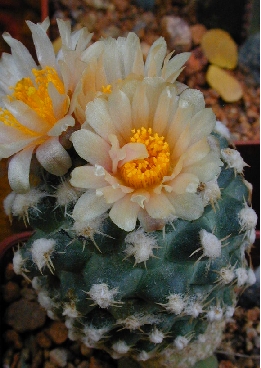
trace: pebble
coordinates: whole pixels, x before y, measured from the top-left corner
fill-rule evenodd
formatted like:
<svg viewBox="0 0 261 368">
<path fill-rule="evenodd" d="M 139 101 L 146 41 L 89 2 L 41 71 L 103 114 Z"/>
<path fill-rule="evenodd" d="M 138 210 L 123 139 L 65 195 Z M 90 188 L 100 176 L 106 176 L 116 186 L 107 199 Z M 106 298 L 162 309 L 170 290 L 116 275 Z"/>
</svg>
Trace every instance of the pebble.
<svg viewBox="0 0 261 368">
<path fill-rule="evenodd" d="M 80 347 L 81 354 L 86 357 L 87 357 L 91 356 L 93 349 L 92 349 L 88 347 L 84 344 L 82 343 Z"/>
<path fill-rule="evenodd" d="M 16 300 L 20 297 L 20 289 L 17 283 L 16 283 L 12 281 L 8 281 L 4 286 L 3 291 L 3 296 L 4 300 L 8 303 L 12 302 Z"/>
<path fill-rule="evenodd" d="M 9 325 L 13 327 L 17 332 L 23 332 L 31 330 L 34 330 L 43 326 L 45 322 L 46 318 L 46 314 L 44 309 L 36 302 L 32 302 L 22 298 L 21 299 L 9 305 L 6 311 L 6 317 L 5 322 Z"/>
<path fill-rule="evenodd" d="M 46 330 L 42 331 L 41 331 L 36 334 L 36 341 L 38 345 L 42 348 L 47 349 L 51 347 L 52 343 L 52 342 L 46 331 Z"/>
<path fill-rule="evenodd" d="M 65 367 L 67 364 L 68 359 L 70 354 L 69 350 L 64 348 L 56 348 L 50 351 L 50 362 L 54 364 L 58 367 Z"/>
<path fill-rule="evenodd" d="M 15 275 L 14 268 L 13 270 L 13 265 L 12 263 L 8 263 L 5 269 L 5 279 L 7 280 L 11 280 Z"/>
<path fill-rule="evenodd" d="M 167 15 L 162 18 L 161 22 L 162 32 L 162 36 L 165 37 L 169 50 L 174 50 L 178 53 L 188 51 L 191 49 L 192 41 L 191 35 L 190 28 L 187 22 L 183 19 L 179 17 Z"/>
<path fill-rule="evenodd" d="M 13 344 L 14 348 L 19 349 L 21 349 L 23 346 L 23 344 L 19 334 L 15 330 L 11 329 L 8 329 L 4 334 L 4 338 L 6 342 L 6 343 L 10 343 Z"/>
<path fill-rule="evenodd" d="M 53 342 L 57 344 L 61 344 L 67 340 L 68 336 L 68 331 L 64 323 L 63 323 L 59 321 L 55 321 L 53 322 L 52 322 L 50 327 L 48 333 Z"/>
</svg>

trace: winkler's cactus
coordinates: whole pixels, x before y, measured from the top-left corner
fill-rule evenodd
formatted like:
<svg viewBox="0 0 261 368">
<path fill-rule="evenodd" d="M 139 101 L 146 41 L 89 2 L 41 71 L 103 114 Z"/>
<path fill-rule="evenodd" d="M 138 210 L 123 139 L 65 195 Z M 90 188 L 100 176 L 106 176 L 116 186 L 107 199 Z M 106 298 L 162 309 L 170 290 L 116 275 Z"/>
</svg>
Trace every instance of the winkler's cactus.
<svg viewBox="0 0 261 368">
<path fill-rule="evenodd" d="M 46 309 L 50 318 L 64 320 L 71 340 L 81 340 L 87 346 L 105 350 L 115 359 L 130 357 L 144 367 L 192 367 L 196 362 L 211 356 L 220 343 L 225 321 L 233 316 L 238 294 L 247 286 L 255 283 L 255 276 L 245 257 L 255 239 L 256 214 L 251 207 L 251 185 L 244 179 L 243 171 L 245 163 L 238 152 L 229 145 L 229 132 L 222 123 L 217 122 L 211 109 L 205 107 L 203 96 L 199 91 L 190 89 L 176 81 L 189 54 L 165 57 L 166 45 L 162 37 L 154 43 L 144 64 L 138 39 L 133 33 L 126 38 L 101 40 L 88 47 L 84 31 L 71 35 L 68 23 L 58 22 L 64 46 L 56 59 L 46 35 L 46 22 L 39 25 L 30 24 L 40 64 L 32 74 L 25 65 L 28 55 L 20 43 L 6 36 L 14 54 L 10 58 L 18 67 L 21 60 L 24 67 L 13 79 L 13 94 L 3 98 L 5 106 L 1 113 L 1 127 L 9 141 L 1 142 L 0 149 L 2 157 L 12 156 L 9 166 L 9 180 L 14 191 L 6 198 L 4 205 L 7 215 L 23 219 L 35 229 L 33 236 L 14 255 L 14 270 L 31 281 L 38 294 L 39 303 Z M 81 67 L 74 76 L 71 66 L 72 62 Z M 31 171 L 33 178 L 29 182 L 29 170 L 32 157 Z"/>
</svg>

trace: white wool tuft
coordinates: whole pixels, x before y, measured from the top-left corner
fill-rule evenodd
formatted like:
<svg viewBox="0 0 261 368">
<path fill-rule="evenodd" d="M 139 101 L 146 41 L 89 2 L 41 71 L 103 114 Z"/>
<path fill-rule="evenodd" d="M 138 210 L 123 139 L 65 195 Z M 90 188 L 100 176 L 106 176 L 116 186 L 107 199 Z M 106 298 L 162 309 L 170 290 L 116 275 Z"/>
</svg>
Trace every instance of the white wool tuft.
<svg viewBox="0 0 261 368">
<path fill-rule="evenodd" d="M 15 192 L 10 192 L 5 198 L 3 202 L 4 210 L 6 215 L 10 218 L 12 217 L 12 210 L 13 204 L 16 194 Z"/>
<path fill-rule="evenodd" d="M 118 294 L 117 288 L 115 288 L 110 290 L 107 284 L 103 283 L 101 284 L 96 284 L 92 285 L 92 286 L 88 294 L 89 294 L 92 300 L 98 305 L 102 308 L 107 308 L 115 303 L 114 299 L 114 295 Z"/>
<path fill-rule="evenodd" d="M 85 336 L 81 339 L 82 341 L 86 346 L 91 348 L 96 346 L 97 342 L 98 342 L 103 338 L 105 337 L 106 332 L 108 332 L 108 330 L 109 329 L 105 328 L 98 329 L 91 326 L 85 326 L 83 330 Z"/>
<path fill-rule="evenodd" d="M 149 340 L 153 343 L 158 344 L 162 342 L 164 338 L 164 333 L 156 328 L 154 328 L 154 329 L 149 335 Z"/>
<path fill-rule="evenodd" d="M 69 182 L 70 181 L 62 181 L 62 183 L 58 186 L 55 194 L 57 205 L 60 206 L 66 207 L 71 203 L 73 203 L 77 201 L 81 192 L 76 188 L 72 186 Z"/>
<path fill-rule="evenodd" d="M 252 285 L 256 283 L 257 280 L 255 272 L 251 269 L 249 269 L 248 272 L 248 278 L 247 283 L 248 285 Z"/>
<path fill-rule="evenodd" d="M 14 272 L 18 275 L 22 275 L 23 273 L 23 266 L 25 262 L 25 258 L 24 260 L 22 256 L 20 250 L 18 250 L 14 253 L 13 262 L 13 266 Z"/>
<path fill-rule="evenodd" d="M 63 308 L 63 312 L 62 314 L 71 318 L 76 318 L 80 316 L 80 313 L 77 311 L 75 303 L 72 301 L 68 303 L 64 303 Z"/>
<path fill-rule="evenodd" d="M 239 219 L 239 223 L 241 227 L 241 230 L 245 231 L 246 230 L 251 230 L 255 228 L 257 224 L 257 215 L 255 211 L 250 207 L 246 206 L 245 208 L 241 209 L 238 215 Z"/>
<path fill-rule="evenodd" d="M 87 238 L 91 238 L 93 237 L 95 233 L 97 233 L 101 232 L 102 227 L 102 223 L 107 215 L 107 214 L 96 217 L 95 219 L 88 221 L 75 221 L 73 225 L 72 229 L 76 232 L 77 236 L 81 236 Z"/>
<path fill-rule="evenodd" d="M 39 292 L 38 293 L 37 298 L 40 305 L 47 310 L 53 309 L 54 303 L 46 291 L 41 291 Z"/>
<path fill-rule="evenodd" d="M 256 239 L 256 233 L 255 228 L 251 228 L 253 229 L 248 230 L 246 234 L 247 235 L 247 239 L 250 245 L 254 244 Z"/>
<path fill-rule="evenodd" d="M 127 254 L 127 257 L 134 256 L 135 260 L 135 265 L 138 263 L 145 262 L 151 257 L 153 257 L 153 249 L 158 248 L 156 238 L 152 236 L 145 233 L 143 229 L 139 229 L 130 233 L 126 236 L 125 241 L 127 246 L 126 247 L 125 253 Z"/>
<path fill-rule="evenodd" d="M 175 346 L 178 350 L 182 350 L 188 345 L 189 341 L 186 337 L 182 336 L 176 336 L 178 337 L 174 340 L 174 344 Z"/>
<path fill-rule="evenodd" d="M 235 273 L 238 279 L 238 282 L 237 283 L 239 287 L 240 287 L 246 284 L 248 280 L 248 273 L 246 269 L 244 268 L 237 268 L 235 271 Z"/>
<path fill-rule="evenodd" d="M 121 354 L 126 354 L 130 349 L 130 348 L 126 343 L 125 341 L 118 341 L 112 345 L 112 348 L 116 353 Z"/>
<path fill-rule="evenodd" d="M 185 314 L 190 315 L 195 318 L 197 318 L 199 314 L 201 314 L 203 311 L 203 307 L 200 303 L 196 302 L 194 303 L 189 303 L 185 309 Z"/>
<path fill-rule="evenodd" d="M 224 267 L 220 269 L 220 276 L 221 280 L 224 284 L 228 284 L 232 282 L 235 276 L 234 271 L 231 267 Z"/>
<path fill-rule="evenodd" d="M 210 307 L 210 310 L 208 311 L 206 316 L 207 316 L 208 321 L 212 322 L 216 321 L 220 321 L 221 320 L 223 316 L 223 312 L 221 307 L 215 306 L 214 307 Z"/>
<path fill-rule="evenodd" d="M 243 168 L 248 165 L 243 161 L 243 159 L 238 151 L 234 149 L 227 148 L 225 149 L 221 149 L 221 156 L 223 160 L 227 163 L 228 167 L 233 168 L 235 169 L 237 173 L 243 173 Z"/>
<path fill-rule="evenodd" d="M 137 359 L 141 361 L 145 361 L 151 358 L 151 355 L 149 354 L 145 351 L 141 351 L 137 357 Z"/>
<path fill-rule="evenodd" d="M 229 319 L 233 317 L 235 310 L 236 309 L 232 306 L 227 306 L 225 311 L 225 315 L 226 319 Z"/>
<path fill-rule="evenodd" d="M 177 315 L 181 314 L 185 306 L 185 304 L 184 297 L 180 294 L 172 294 L 168 296 L 168 302 L 165 304 L 162 305 L 166 308 L 166 310 Z"/>
<path fill-rule="evenodd" d="M 215 177 L 214 179 L 206 183 L 205 184 L 204 190 L 201 193 L 203 199 L 203 203 L 205 207 L 208 203 L 213 204 L 217 202 L 221 197 L 221 192 L 217 182 L 217 180 Z"/>
<path fill-rule="evenodd" d="M 199 233 L 200 239 L 201 244 L 203 249 L 203 256 L 205 256 L 213 259 L 221 256 L 221 241 L 213 234 L 208 232 L 204 229 L 201 229 Z"/>
<path fill-rule="evenodd" d="M 38 239 L 33 242 L 31 252 L 32 250 L 32 258 L 33 262 L 35 262 L 40 271 L 41 271 L 43 267 L 48 266 L 48 268 L 52 268 L 52 263 L 50 257 L 53 252 L 55 248 L 56 243 L 54 239 L 51 239 L 41 238 L 39 239 Z"/>
<path fill-rule="evenodd" d="M 215 131 L 221 135 L 223 137 L 228 140 L 232 139 L 231 138 L 230 131 L 225 125 L 225 124 L 220 121 L 216 121 L 216 124 L 214 130 Z"/>
</svg>

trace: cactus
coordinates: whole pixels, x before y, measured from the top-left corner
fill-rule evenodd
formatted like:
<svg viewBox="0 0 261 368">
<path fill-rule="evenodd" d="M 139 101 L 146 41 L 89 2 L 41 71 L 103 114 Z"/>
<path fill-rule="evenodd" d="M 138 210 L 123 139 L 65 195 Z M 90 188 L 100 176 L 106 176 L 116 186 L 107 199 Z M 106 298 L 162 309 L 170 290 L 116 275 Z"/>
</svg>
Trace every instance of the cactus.
<svg viewBox="0 0 261 368">
<path fill-rule="evenodd" d="M 216 121 L 211 109 L 206 109 L 202 94 L 175 82 L 187 55 L 171 59 L 167 56 L 161 69 L 165 44 L 162 39 L 153 46 L 142 78 L 137 71 L 138 49 L 131 75 L 127 73 L 127 62 L 121 79 L 108 84 L 89 100 L 83 80 L 104 58 L 110 47 L 129 47 L 129 38 L 118 41 L 98 41 L 97 49 L 102 45 L 103 59 L 91 52 L 92 59 L 85 50 L 81 59 L 86 65 L 71 100 L 77 122 L 83 119 L 84 103 L 86 107 L 86 120 L 81 122 L 81 129 L 67 120 L 66 133 L 69 137 L 60 136 L 60 143 L 67 152 L 61 161 L 66 163 L 59 174 L 50 168 L 44 144 L 38 142 L 36 157 L 42 167 L 34 174 L 41 178 L 40 183 L 34 186 L 16 176 L 12 166 L 10 183 L 15 190 L 6 199 L 4 205 L 6 213 L 11 217 L 15 216 L 29 223 L 36 230 L 26 244 L 15 252 L 13 262 L 15 272 L 29 279 L 37 292 L 39 302 L 47 311 L 50 318 L 63 320 L 68 328 L 70 339 L 83 341 L 88 347 L 103 349 L 116 359 L 129 357 L 145 367 L 190 367 L 213 354 L 220 342 L 225 321 L 233 315 L 239 293 L 247 286 L 255 283 L 255 276 L 245 257 L 255 239 L 256 214 L 251 207 L 251 185 L 244 179 L 243 171 L 245 164 L 238 152 L 230 146 L 228 131 L 222 123 Z M 19 160 L 15 156 L 11 159 L 16 165 Z"/>
</svg>

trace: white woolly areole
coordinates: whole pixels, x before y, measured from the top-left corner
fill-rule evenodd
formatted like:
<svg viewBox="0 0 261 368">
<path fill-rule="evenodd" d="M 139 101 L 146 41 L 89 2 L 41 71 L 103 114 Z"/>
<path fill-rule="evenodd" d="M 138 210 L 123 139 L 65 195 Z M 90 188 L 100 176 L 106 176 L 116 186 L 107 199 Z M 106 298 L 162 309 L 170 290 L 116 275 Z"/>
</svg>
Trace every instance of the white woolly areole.
<svg viewBox="0 0 261 368">
<path fill-rule="evenodd" d="M 199 314 L 201 314 L 203 311 L 203 307 L 200 303 L 196 302 L 194 303 L 190 303 L 185 309 L 185 314 L 190 315 L 195 318 L 197 318 Z"/>
<path fill-rule="evenodd" d="M 248 276 L 247 283 L 248 285 L 252 285 L 255 284 L 257 279 L 256 276 L 255 272 L 251 269 L 249 269 L 248 272 Z"/>
<path fill-rule="evenodd" d="M 65 303 L 64 302 L 63 308 L 63 312 L 62 314 L 71 318 L 76 318 L 80 316 L 80 313 L 77 311 L 75 303 L 72 300 L 71 302 Z"/>
<path fill-rule="evenodd" d="M 47 310 L 52 309 L 54 305 L 53 301 L 52 300 L 49 296 L 47 292 L 45 291 L 42 291 L 38 292 L 37 298 L 40 305 Z"/>
<path fill-rule="evenodd" d="M 216 132 L 226 139 L 229 140 L 230 140 L 231 137 L 229 129 L 225 126 L 225 124 L 220 121 L 216 121 L 216 124 L 214 130 Z"/>
<path fill-rule="evenodd" d="M 79 197 L 80 191 L 78 190 L 74 187 L 67 181 L 62 181 L 62 183 L 58 186 L 55 194 L 56 200 L 58 206 L 65 206 L 65 207 L 71 203 L 72 203 L 76 202 Z"/>
<path fill-rule="evenodd" d="M 126 248 L 125 252 L 129 258 L 129 256 L 134 256 L 135 260 L 135 264 L 142 262 L 146 262 L 150 257 L 153 257 L 153 249 L 158 248 L 156 239 L 152 236 L 145 233 L 143 229 L 139 229 L 136 231 L 134 231 L 128 234 L 125 239 L 126 244 Z"/>
<path fill-rule="evenodd" d="M 51 262 L 50 257 L 53 252 L 55 248 L 56 243 L 54 239 L 51 239 L 42 238 L 38 239 L 33 242 L 31 250 L 32 254 L 32 258 L 33 262 L 35 262 L 40 271 L 43 267 L 47 265 L 50 269 L 50 264 Z"/>
<path fill-rule="evenodd" d="M 234 314 L 235 310 L 236 309 L 232 306 L 227 306 L 225 312 L 225 318 L 228 319 L 232 318 Z"/>
<path fill-rule="evenodd" d="M 126 343 L 125 341 L 118 341 L 112 345 L 112 348 L 116 353 L 121 354 L 126 354 L 130 349 L 130 348 Z"/>
<path fill-rule="evenodd" d="M 201 196 L 202 194 L 203 202 L 204 206 L 205 206 L 210 203 L 211 204 L 213 205 L 218 200 L 221 198 L 221 192 L 217 182 L 217 180 L 215 177 L 214 179 L 206 183 L 205 184 L 204 191 L 203 189 Z"/>
<path fill-rule="evenodd" d="M 220 269 L 220 276 L 221 280 L 224 284 L 228 284 L 232 282 L 235 276 L 234 271 L 232 268 L 228 267 L 224 267 Z"/>
<path fill-rule="evenodd" d="M 81 339 L 82 341 L 86 346 L 91 348 L 96 346 L 97 342 L 99 342 L 105 335 L 108 331 L 108 329 L 106 328 L 97 329 L 92 326 L 85 326 L 83 330 L 83 332 L 85 336 Z"/>
<path fill-rule="evenodd" d="M 90 238 L 93 237 L 94 234 L 100 232 L 102 228 L 102 223 L 107 215 L 101 215 L 103 216 L 99 216 L 92 220 L 88 221 L 75 221 L 72 228 L 76 233 L 78 236 L 82 236 L 86 238 Z"/>
<path fill-rule="evenodd" d="M 151 358 L 151 355 L 145 351 L 141 351 L 137 357 L 137 360 L 144 361 L 145 361 Z"/>
<path fill-rule="evenodd" d="M 21 275 L 23 272 L 23 266 L 25 261 L 22 256 L 20 250 L 18 250 L 14 253 L 13 262 L 13 267 L 14 271 L 17 275 Z"/>
<path fill-rule="evenodd" d="M 255 211 L 250 207 L 246 206 L 245 208 L 241 209 L 238 215 L 239 219 L 239 223 L 241 227 L 241 230 L 245 231 L 246 230 L 251 230 L 256 227 L 257 223 L 257 215 Z"/>
<path fill-rule="evenodd" d="M 208 321 L 212 322 L 216 321 L 220 321 L 221 320 L 223 316 L 223 312 L 221 307 L 215 306 L 214 307 L 210 307 L 210 309 L 206 314 Z"/>
<path fill-rule="evenodd" d="M 92 300 L 98 305 L 102 308 L 107 308 L 115 303 L 114 299 L 114 295 L 118 293 L 117 288 L 112 289 L 110 290 L 107 284 L 103 283 L 101 284 L 96 284 L 92 285 L 92 286 L 88 294 L 89 294 Z"/>
<path fill-rule="evenodd" d="M 12 208 L 13 204 L 16 194 L 15 192 L 12 192 L 8 194 L 5 198 L 3 202 L 3 205 L 5 213 L 9 218 L 12 216 Z"/>
<path fill-rule="evenodd" d="M 156 316 L 139 314 L 133 314 L 135 315 L 130 315 L 124 319 L 120 319 L 115 322 L 119 325 L 123 325 L 125 329 L 133 330 L 140 329 L 141 326 L 145 324 L 152 324 L 158 322 L 158 318 L 154 317 Z"/>
<path fill-rule="evenodd" d="M 204 229 L 201 229 L 199 233 L 200 239 L 201 244 L 203 249 L 203 256 L 205 256 L 213 259 L 221 256 L 221 241 L 213 234 L 208 232 Z"/>
<path fill-rule="evenodd" d="M 237 277 L 238 281 L 237 279 L 237 284 L 239 287 L 245 285 L 247 283 L 248 277 L 248 273 L 246 269 L 244 268 L 237 268 L 235 271 L 235 273 Z"/>
<path fill-rule="evenodd" d="M 246 164 L 238 151 L 234 149 L 227 148 L 225 149 L 221 149 L 221 156 L 223 160 L 227 163 L 228 167 L 233 168 L 235 169 L 237 173 L 243 173 L 243 168 L 248 165 Z"/>
<path fill-rule="evenodd" d="M 177 349 L 180 350 L 184 349 L 187 345 L 188 345 L 189 341 L 186 337 L 182 336 L 178 336 L 174 341 L 174 344 Z"/>
<path fill-rule="evenodd" d="M 164 333 L 156 328 L 154 328 L 154 330 L 149 334 L 149 338 L 150 342 L 157 344 L 161 343 L 163 341 L 164 337 Z"/>
<path fill-rule="evenodd" d="M 163 305 L 166 309 L 168 311 L 177 315 L 181 314 L 185 306 L 185 302 L 183 296 L 179 294 L 172 294 L 168 296 L 168 301 L 167 303 Z"/>
<path fill-rule="evenodd" d="M 255 228 L 253 228 L 251 229 L 246 232 L 247 238 L 248 241 L 250 245 L 254 244 L 256 239 L 256 233 Z"/>
</svg>

